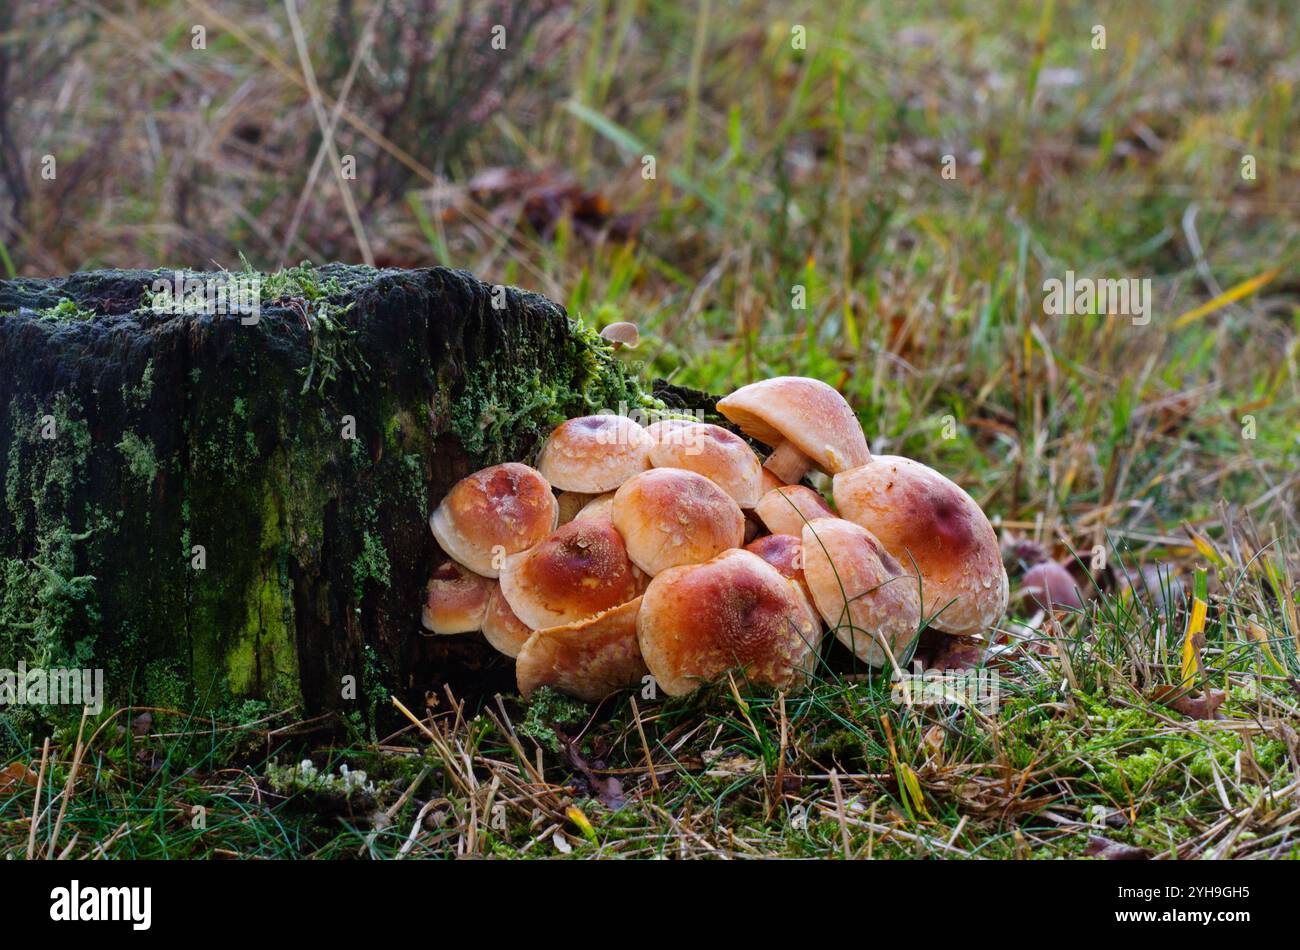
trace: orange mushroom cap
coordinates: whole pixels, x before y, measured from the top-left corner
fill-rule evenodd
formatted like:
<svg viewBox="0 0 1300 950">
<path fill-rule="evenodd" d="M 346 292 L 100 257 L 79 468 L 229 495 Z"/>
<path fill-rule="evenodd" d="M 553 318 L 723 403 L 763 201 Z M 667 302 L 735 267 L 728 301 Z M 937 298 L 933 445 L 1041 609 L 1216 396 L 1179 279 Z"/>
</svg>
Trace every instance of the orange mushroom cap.
<svg viewBox="0 0 1300 950">
<path fill-rule="evenodd" d="M 919 634 L 921 615 L 917 578 L 907 573 L 869 531 L 844 519 L 822 518 L 805 525 L 802 534 L 802 559 L 804 576 L 820 614 L 839 639 L 861 659 L 877 668 L 886 664 L 891 656 L 901 666 Z"/>
<path fill-rule="evenodd" d="M 800 537 L 787 534 L 771 534 L 757 539 L 746 545 L 744 549 L 757 555 L 775 568 L 785 577 L 794 582 L 807 602 L 810 616 L 820 630 L 821 618 L 815 607 L 811 592 L 807 585 L 802 566 L 802 542 Z"/>
<path fill-rule="evenodd" d="M 476 573 L 491 578 L 499 576 L 500 558 L 533 546 L 555 528 L 558 518 L 558 505 L 547 481 L 537 470 L 519 463 L 508 462 L 478 471 L 454 484 L 429 518 L 430 527 L 439 545 L 447 555 Z"/>
<path fill-rule="evenodd" d="M 818 492 L 801 485 L 789 485 L 770 490 L 762 498 L 754 511 L 773 534 L 786 534 L 800 536 L 805 523 L 819 518 L 834 517 L 835 513 Z"/>
<path fill-rule="evenodd" d="M 502 594 L 499 582 L 493 584 L 483 616 L 481 630 L 489 644 L 503 654 L 512 658 L 517 657 L 521 648 L 533 631 L 517 617 Z"/>
<path fill-rule="evenodd" d="M 612 510 L 613 524 L 625 540 L 629 556 L 643 571 L 652 576 L 665 569 L 683 564 L 703 562 L 730 548 L 740 548 L 744 534 L 744 517 L 735 501 L 721 488 L 703 476 L 683 469 L 655 468 L 629 479 L 615 494 Z"/>
<path fill-rule="evenodd" d="M 812 669 L 821 635 L 796 585 L 755 554 L 734 548 L 707 562 L 670 568 L 652 579 L 644 595 L 637 620 L 638 638 L 645 663 L 666 695 L 682 696 L 730 669 L 739 668 L 752 681 L 785 689 L 802 686 Z"/>
<path fill-rule="evenodd" d="M 963 636 L 982 633 L 997 623 L 1007 607 L 1009 586 L 996 535 L 986 516 L 970 495 L 944 476 L 921 463 L 898 456 L 876 456 L 869 464 L 835 475 L 832 493 L 841 516 L 868 529 L 907 570 L 919 570 L 923 582 L 924 610 L 931 627 Z"/>
<path fill-rule="evenodd" d="M 501 573 L 502 594 L 517 617 L 530 628 L 537 629 L 567 624 L 630 601 L 641 593 L 643 577 L 629 558 L 623 539 L 609 521 L 597 518 L 578 518 L 557 530 L 533 548 L 508 557 Z"/>
<path fill-rule="evenodd" d="M 426 585 L 422 614 L 422 626 L 434 634 L 455 634 L 480 630 L 494 582 L 471 571 L 454 561 L 446 560 L 433 570 Z"/>
<path fill-rule="evenodd" d="M 521 694 L 526 697 L 542 686 L 549 685 L 565 693 L 590 702 L 595 702 L 620 689 L 637 685 L 648 672 L 639 650 L 636 620 L 643 598 L 639 598 L 571 624 L 541 629 L 533 632 L 519 652 L 516 668 L 517 682 Z"/>
<path fill-rule="evenodd" d="M 773 457 L 767 461 L 774 474 L 787 484 L 797 482 L 810 465 L 832 474 L 864 464 L 871 458 L 861 425 L 852 409 L 838 391 L 820 380 L 803 377 L 782 376 L 760 381 L 742 387 L 717 402 L 717 409 L 748 436 L 773 447 Z M 789 454 L 802 455 L 804 462 L 796 464 Z"/>
<path fill-rule="evenodd" d="M 551 484 L 562 490 L 596 494 L 614 490 L 630 477 L 648 468 L 650 442 L 641 426 L 633 420 L 620 415 L 593 415 L 568 420 L 555 429 L 541 451 L 537 467 Z"/>
<path fill-rule="evenodd" d="M 695 472 L 711 480 L 729 494 L 742 509 L 753 508 L 761 498 L 762 468 L 760 460 L 744 439 L 732 432 L 717 425 L 681 420 L 663 420 L 646 427 L 646 433 L 652 440 L 649 457 L 652 467 L 681 469 Z"/>
</svg>

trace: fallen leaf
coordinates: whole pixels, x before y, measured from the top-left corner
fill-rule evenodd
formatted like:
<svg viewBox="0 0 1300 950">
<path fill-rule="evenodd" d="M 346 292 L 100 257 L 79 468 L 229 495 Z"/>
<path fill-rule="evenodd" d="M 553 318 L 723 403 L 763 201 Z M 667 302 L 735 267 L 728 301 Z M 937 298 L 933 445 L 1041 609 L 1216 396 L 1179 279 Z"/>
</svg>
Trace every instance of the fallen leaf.
<svg viewBox="0 0 1300 950">
<path fill-rule="evenodd" d="M 566 815 L 569 819 L 582 833 L 592 844 L 598 844 L 598 839 L 595 830 L 587 816 L 576 805 L 569 805 L 566 809 Z"/>
<path fill-rule="evenodd" d="M 14 762 L 0 772 L 0 794 L 14 794 L 18 792 L 20 787 L 24 785 L 34 787 L 38 784 L 38 776 L 32 770 L 22 763 Z"/>
<path fill-rule="evenodd" d="M 1151 698 L 1155 701 L 1191 718 L 1209 720 L 1217 718 L 1217 710 L 1226 698 L 1226 693 L 1222 690 L 1213 689 L 1193 694 L 1182 688 L 1175 686 L 1160 686 L 1152 690 Z"/>
</svg>

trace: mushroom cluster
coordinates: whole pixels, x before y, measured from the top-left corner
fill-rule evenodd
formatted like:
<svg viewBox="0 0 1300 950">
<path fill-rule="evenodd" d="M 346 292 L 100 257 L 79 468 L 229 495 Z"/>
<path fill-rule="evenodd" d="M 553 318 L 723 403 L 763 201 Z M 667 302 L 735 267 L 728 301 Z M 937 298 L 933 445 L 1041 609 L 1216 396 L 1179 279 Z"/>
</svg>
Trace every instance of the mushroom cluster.
<svg viewBox="0 0 1300 950">
<path fill-rule="evenodd" d="M 923 627 L 963 637 L 983 633 L 996 623 L 1008 604 L 1008 580 L 993 527 L 970 495 L 933 469 L 905 457 L 871 455 L 855 413 L 836 389 L 812 378 L 778 377 L 745 386 L 717 402 L 718 411 L 746 436 L 772 449 L 764 462 L 735 431 L 699 421 L 665 418 L 646 426 L 617 414 L 568 419 L 551 433 L 533 467 L 512 461 L 475 472 L 452 487 L 428 520 L 446 560 L 432 570 L 425 592 L 422 626 L 435 635 L 480 631 L 495 649 L 515 659 L 518 687 L 525 697 L 544 685 L 591 702 L 651 676 L 666 695 L 681 696 L 730 670 L 779 689 L 797 689 L 811 677 L 826 629 L 873 668 L 905 663 Z M 813 469 L 830 478 L 831 501 L 801 480 Z"/>
</svg>

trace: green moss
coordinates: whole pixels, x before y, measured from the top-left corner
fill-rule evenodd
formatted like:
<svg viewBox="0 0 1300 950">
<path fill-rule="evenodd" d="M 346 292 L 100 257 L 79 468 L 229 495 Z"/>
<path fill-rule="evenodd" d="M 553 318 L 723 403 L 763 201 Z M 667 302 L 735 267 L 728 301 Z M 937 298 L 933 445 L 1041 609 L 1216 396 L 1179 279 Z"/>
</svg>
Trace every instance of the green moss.
<svg viewBox="0 0 1300 950">
<path fill-rule="evenodd" d="M 73 300 L 63 297 L 56 305 L 38 311 L 40 318 L 55 321 L 78 320 L 90 320 L 96 315 L 93 310 L 83 309 Z"/>
<path fill-rule="evenodd" d="M 452 430 L 470 453 L 484 456 L 486 464 L 510 459 L 521 445 L 532 444 L 566 419 L 599 412 L 627 414 L 637 412 L 652 414 L 667 411 L 663 403 L 649 396 L 613 354 L 612 347 L 591 329 L 571 319 L 567 336 L 556 354 L 552 349 L 543 353 L 526 340 L 512 340 L 509 359 L 488 360 L 468 369 L 461 393 L 450 401 L 449 417 Z"/>
<path fill-rule="evenodd" d="M 589 709 L 581 702 L 570 698 L 548 687 L 542 687 L 532 695 L 524 720 L 518 731 L 557 753 L 561 751 L 560 739 L 555 730 L 555 726 L 572 726 L 584 722 L 590 715 Z"/>
<path fill-rule="evenodd" d="M 133 432 L 128 430 L 116 446 L 126 460 L 128 471 L 146 487 L 151 486 L 158 474 L 158 464 L 152 443 Z"/>
</svg>

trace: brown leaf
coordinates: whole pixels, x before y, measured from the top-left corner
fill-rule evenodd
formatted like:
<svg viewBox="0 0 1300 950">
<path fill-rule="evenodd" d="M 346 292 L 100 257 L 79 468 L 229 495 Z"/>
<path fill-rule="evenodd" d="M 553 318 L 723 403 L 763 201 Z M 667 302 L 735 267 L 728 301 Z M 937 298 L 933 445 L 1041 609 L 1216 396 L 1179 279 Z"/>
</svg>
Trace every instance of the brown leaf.
<svg viewBox="0 0 1300 950">
<path fill-rule="evenodd" d="M 1152 700 L 1168 707 L 1190 718 L 1209 720 L 1219 718 L 1217 711 L 1226 698 L 1226 693 L 1221 690 L 1213 689 L 1192 694 L 1177 686 L 1157 686 L 1151 692 Z"/>
<path fill-rule="evenodd" d="M 10 795 L 18 792 L 22 785 L 34 787 L 38 782 L 38 775 L 21 762 L 15 762 L 0 771 L 0 794 Z"/>
<path fill-rule="evenodd" d="M 1085 856 L 1098 857 L 1107 860 L 1147 860 L 1151 858 L 1151 852 L 1146 849 L 1109 840 L 1103 837 L 1094 835 L 1089 837 L 1087 845 L 1084 852 Z"/>
</svg>

